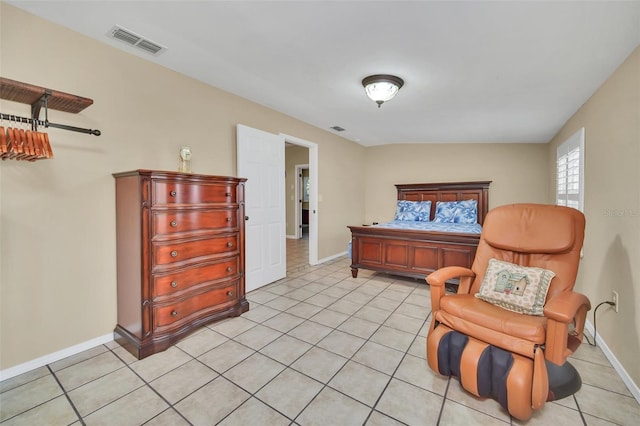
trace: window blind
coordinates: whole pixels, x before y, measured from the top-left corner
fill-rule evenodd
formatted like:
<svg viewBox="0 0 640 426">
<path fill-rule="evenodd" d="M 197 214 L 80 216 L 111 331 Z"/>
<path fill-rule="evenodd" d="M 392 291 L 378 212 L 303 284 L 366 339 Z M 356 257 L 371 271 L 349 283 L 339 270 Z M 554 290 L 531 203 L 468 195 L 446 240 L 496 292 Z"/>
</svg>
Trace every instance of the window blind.
<svg viewBox="0 0 640 426">
<path fill-rule="evenodd" d="M 557 153 L 556 186 L 556 204 L 575 208 L 582 211 L 584 202 L 584 128 L 582 128 L 564 142 L 558 146 Z"/>
</svg>

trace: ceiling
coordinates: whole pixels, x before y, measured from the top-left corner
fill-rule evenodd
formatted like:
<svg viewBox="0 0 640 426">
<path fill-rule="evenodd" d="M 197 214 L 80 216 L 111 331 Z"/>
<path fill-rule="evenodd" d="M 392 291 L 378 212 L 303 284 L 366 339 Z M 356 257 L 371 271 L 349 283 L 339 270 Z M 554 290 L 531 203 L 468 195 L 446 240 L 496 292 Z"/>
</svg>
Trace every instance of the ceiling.
<svg viewBox="0 0 640 426">
<path fill-rule="evenodd" d="M 13 5 L 135 55 L 332 132 L 331 127 L 337 125 L 347 130 L 338 134 L 366 146 L 397 143 L 460 142 L 546 143 L 640 43 L 640 1 L 559 2 L 419 1 L 7 1 Z M 365 96 L 361 81 L 365 76 L 382 73 L 395 74 L 406 81 L 396 98 L 379 107 Z M 168 48 L 156 57 L 106 36 L 116 24 Z"/>
</svg>

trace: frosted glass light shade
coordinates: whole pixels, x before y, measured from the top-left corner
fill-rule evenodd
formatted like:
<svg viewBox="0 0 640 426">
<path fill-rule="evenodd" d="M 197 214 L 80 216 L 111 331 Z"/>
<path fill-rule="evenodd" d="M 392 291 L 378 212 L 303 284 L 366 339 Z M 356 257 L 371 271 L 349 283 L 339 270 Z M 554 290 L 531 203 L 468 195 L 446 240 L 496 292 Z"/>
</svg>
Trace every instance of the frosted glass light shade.
<svg viewBox="0 0 640 426">
<path fill-rule="evenodd" d="M 398 77 L 390 75 L 373 75 L 363 79 L 362 83 L 365 89 L 367 96 L 378 104 L 378 108 L 385 102 L 391 100 L 397 93 L 404 83 L 402 79 Z"/>
</svg>

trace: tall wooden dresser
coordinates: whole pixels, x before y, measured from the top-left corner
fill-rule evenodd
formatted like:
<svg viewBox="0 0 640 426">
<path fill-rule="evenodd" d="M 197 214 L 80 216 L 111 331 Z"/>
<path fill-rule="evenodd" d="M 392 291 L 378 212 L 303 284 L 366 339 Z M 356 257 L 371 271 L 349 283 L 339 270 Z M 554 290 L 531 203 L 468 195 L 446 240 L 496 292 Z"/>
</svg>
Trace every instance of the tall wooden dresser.
<svg viewBox="0 0 640 426">
<path fill-rule="evenodd" d="M 244 183 L 247 179 L 149 170 L 137 170 L 114 174 L 116 182 L 117 282 L 117 325 L 114 331 L 115 339 L 140 359 L 166 349 L 187 334 L 202 325 L 224 317 L 237 316 L 250 308 L 245 296 L 244 257 Z"/>
</svg>

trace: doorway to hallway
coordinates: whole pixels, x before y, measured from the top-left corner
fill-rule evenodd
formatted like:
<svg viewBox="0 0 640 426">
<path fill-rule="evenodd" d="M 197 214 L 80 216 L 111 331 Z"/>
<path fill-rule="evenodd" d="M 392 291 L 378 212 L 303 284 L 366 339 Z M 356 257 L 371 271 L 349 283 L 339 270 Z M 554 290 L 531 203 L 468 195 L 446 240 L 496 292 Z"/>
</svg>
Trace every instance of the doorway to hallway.
<svg viewBox="0 0 640 426">
<path fill-rule="evenodd" d="M 288 238 L 286 244 L 287 273 L 287 277 L 309 266 L 309 244 L 308 233 L 303 235 L 303 238 L 295 239 Z"/>
</svg>

